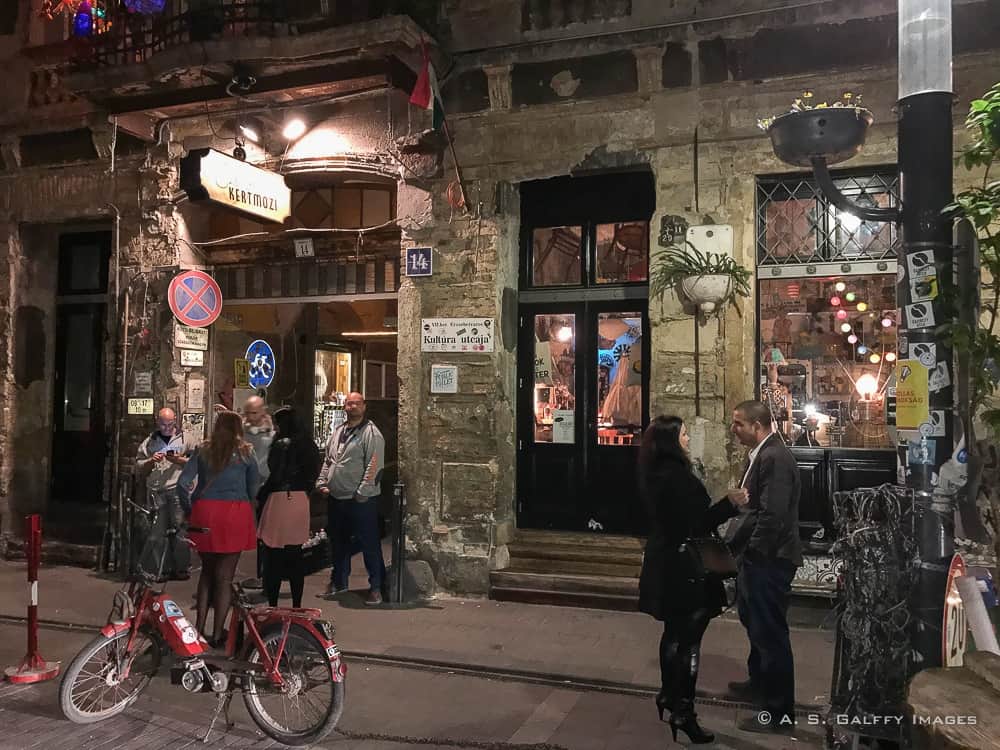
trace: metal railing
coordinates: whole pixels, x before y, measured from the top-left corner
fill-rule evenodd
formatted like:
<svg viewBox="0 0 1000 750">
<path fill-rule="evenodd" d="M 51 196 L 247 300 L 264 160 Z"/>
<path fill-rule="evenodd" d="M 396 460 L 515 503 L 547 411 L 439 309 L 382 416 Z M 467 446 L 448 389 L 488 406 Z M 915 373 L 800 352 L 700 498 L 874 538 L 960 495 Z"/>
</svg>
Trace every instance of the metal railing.
<svg viewBox="0 0 1000 750">
<path fill-rule="evenodd" d="M 163 12 L 150 15 L 131 13 L 122 5 L 116 4 L 108 9 L 102 32 L 94 36 L 80 62 L 102 66 L 131 65 L 145 62 L 157 53 L 193 42 L 206 42 L 220 39 L 263 36 L 287 36 L 370 20 L 386 15 L 388 2 L 339 2 L 335 0 L 171 0 Z"/>
</svg>

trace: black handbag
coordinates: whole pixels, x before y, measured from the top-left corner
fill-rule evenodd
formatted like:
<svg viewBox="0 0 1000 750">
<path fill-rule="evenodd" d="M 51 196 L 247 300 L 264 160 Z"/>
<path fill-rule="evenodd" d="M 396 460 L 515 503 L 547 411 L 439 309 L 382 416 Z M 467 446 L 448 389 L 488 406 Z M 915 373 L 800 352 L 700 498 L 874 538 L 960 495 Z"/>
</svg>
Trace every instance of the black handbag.
<svg viewBox="0 0 1000 750">
<path fill-rule="evenodd" d="M 684 545 L 704 574 L 710 575 L 724 579 L 737 577 L 737 563 L 726 544 L 716 535 L 702 537 L 693 537 L 686 539 Z"/>
</svg>

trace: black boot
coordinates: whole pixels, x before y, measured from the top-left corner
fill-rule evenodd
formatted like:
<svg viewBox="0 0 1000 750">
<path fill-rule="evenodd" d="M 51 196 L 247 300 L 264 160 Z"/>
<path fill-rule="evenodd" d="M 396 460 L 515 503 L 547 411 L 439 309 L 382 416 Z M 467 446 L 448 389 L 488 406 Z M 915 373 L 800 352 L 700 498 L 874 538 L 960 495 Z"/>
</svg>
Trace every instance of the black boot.
<svg viewBox="0 0 1000 750">
<path fill-rule="evenodd" d="M 665 711 L 673 712 L 675 702 L 673 696 L 664 690 L 661 690 L 657 695 L 655 701 L 660 721 L 664 721 L 663 715 Z"/>
<path fill-rule="evenodd" d="M 672 714 L 669 721 L 673 739 L 676 743 L 678 729 L 686 734 L 692 744 L 707 744 L 714 741 L 715 735 L 706 731 L 698 724 L 696 715 L 693 712 L 685 715 L 681 715 L 677 713 Z"/>
<path fill-rule="evenodd" d="M 698 723 L 694 708 L 696 686 L 700 657 L 700 650 L 697 644 L 681 651 L 677 656 L 677 673 L 678 697 L 676 709 L 670 718 L 671 733 L 675 741 L 678 729 L 687 734 L 692 744 L 705 744 L 713 742 L 715 738 L 713 734 L 705 731 Z"/>
</svg>

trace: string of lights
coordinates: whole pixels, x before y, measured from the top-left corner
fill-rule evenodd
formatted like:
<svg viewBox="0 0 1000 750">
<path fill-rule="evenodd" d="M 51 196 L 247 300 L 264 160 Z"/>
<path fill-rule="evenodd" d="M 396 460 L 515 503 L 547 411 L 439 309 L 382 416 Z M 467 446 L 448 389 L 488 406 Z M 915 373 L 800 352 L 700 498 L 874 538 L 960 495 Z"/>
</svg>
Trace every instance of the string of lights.
<svg viewBox="0 0 1000 750">
<path fill-rule="evenodd" d="M 844 642 L 842 669 L 850 678 L 843 682 L 848 693 L 834 698 L 849 713 L 856 715 L 886 715 L 898 711 L 904 698 L 911 665 L 911 596 L 916 578 L 917 545 L 913 533 L 914 492 L 910 489 L 887 484 L 876 488 L 834 493 L 833 509 L 838 539 L 832 551 L 836 567 L 841 570 L 842 594 L 840 605 L 839 630 Z"/>
</svg>

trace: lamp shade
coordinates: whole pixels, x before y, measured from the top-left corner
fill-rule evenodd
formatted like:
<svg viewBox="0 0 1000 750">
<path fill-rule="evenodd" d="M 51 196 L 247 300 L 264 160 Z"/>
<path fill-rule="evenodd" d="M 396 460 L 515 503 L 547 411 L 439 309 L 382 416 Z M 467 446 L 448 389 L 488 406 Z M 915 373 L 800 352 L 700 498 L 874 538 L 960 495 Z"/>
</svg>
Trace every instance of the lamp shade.
<svg viewBox="0 0 1000 750">
<path fill-rule="evenodd" d="M 898 51 L 899 99 L 917 94 L 933 92 L 943 92 L 952 93 L 952 0 L 898 0 Z"/>
</svg>

